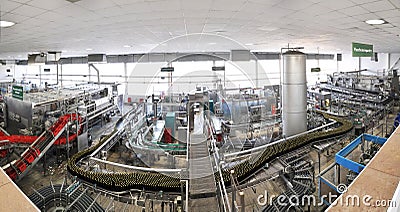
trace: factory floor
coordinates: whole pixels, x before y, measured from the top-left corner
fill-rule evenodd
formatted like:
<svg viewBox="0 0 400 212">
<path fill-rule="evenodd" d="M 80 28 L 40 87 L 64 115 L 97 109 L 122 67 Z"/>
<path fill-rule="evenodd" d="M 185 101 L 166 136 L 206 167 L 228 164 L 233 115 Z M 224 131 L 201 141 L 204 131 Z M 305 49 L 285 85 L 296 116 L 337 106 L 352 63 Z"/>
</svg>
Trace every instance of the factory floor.
<svg viewBox="0 0 400 212">
<path fill-rule="evenodd" d="M 66 178 L 69 185 L 72 181 L 67 177 L 66 164 L 66 150 L 63 148 L 54 148 L 49 150 L 46 156 L 46 160 L 41 159 L 35 167 L 21 180 L 17 184 L 25 194 L 29 195 L 39 188 L 50 185 L 50 181 L 54 184 L 62 184 Z M 263 178 L 271 180 L 266 180 L 250 188 L 243 189 L 245 196 L 246 211 L 258 211 L 263 207 L 257 201 L 258 197 L 267 191 L 268 195 L 280 195 L 285 189 L 285 184 L 282 179 L 276 177 L 277 173 L 271 169 L 273 171 L 263 171 L 255 177 L 259 179 Z M 119 162 L 127 164 L 136 164 L 140 162 L 133 160 L 133 153 L 127 150 L 123 144 L 117 146 L 110 152 L 109 161 Z M 97 201 L 105 208 L 110 205 L 113 205 L 114 211 L 135 211 L 142 211 L 142 207 L 114 201 L 107 196 L 102 195 Z M 94 140 L 94 144 L 99 141 L 101 135 L 111 132 L 115 123 L 121 116 L 117 115 L 112 117 L 110 122 L 103 125 L 97 125 L 91 129 L 91 133 Z M 334 154 L 342 148 L 342 145 L 336 145 L 322 153 L 320 158 L 321 170 L 323 170 L 334 162 Z M 378 120 L 374 129 L 368 129 L 366 133 L 382 136 L 386 135 L 386 119 Z M 161 211 L 163 205 L 158 201 L 146 201 L 145 206 L 147 211 Z M 315 176 L 318 176 L 318 153 L 312 149 L 305 160 L 312 160 L 314 163 Z M 389 114 L 387 119 L 388 133 L 391 131 L 393 121 L 399 109 L 395 108 L 395 113 Z M 9 159 L 10 162 L 20 154 L 24 149 L 15 152 Z M 310 211 L 322 211 L 323 207 L 312 207 Z M 164 211 L 169 211 L 169 204 L 164 204 Z M 72 155 L 77 151 L 73 149 L 70 153 Z M 204 204 L 207 204 L 207 199 L 204 199 Z M 350 138 L 345 142 L 351 142 Z M 318 193 L 317 189 L 314 194 Z M 44 169 L 44 162 L 46 167 Z M 96 196 L 92 194 L 93 198 Z M 346 174 L 344 171 L 342 174 Z M 231 195 L 229 194 L 229 200 Z"/>
</svg>

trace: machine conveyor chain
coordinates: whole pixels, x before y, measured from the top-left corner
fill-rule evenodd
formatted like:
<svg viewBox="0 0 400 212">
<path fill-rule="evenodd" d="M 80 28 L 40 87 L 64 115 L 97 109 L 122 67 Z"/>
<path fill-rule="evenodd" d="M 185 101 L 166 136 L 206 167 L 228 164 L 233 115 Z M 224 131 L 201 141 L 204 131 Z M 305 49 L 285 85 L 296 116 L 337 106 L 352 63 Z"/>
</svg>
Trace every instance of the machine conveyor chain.
<svg viewBox="0 0 400 212">
<path fill-rule="evenodd" d="M 110 137 L 118 131 L 114 130 L 112 133 L 102 139 L 97 145 L 77 153 L 68 161 L 68 171 L 73 175 L 79 178 L 107 189 L 118 192 L 133 189 L 143 189 L 155 191 L 164 190 L 162 191 L 180 192 L 181 188 L 181 179 L 155 172 L 140 173 L 136 172 L 127 173 L 129 172 L 109 173 L 88 171 L 77 165 L 81 159 L 85 158 L 98 148 Z M 225 184 L 230 185 L 230 172 L 233 168 L 239 181 L 244 179 L 256 171 L 264 166 L 264 164 L 275 158 L 315 141 L 344 134 L 350 131 L 353 127 L 351 122 L 342 118 L 320 112 L 325 118 L 334 120 L 340 125 L 336 128 L 323 131 L 317 131 L 286 140 L 285 142 L 280 142 L 268 147 L 258 155 L 254 155 L 252 159 L 243 162 L 231 168 L 222 171 L 222 177 Z M 217 182 L 221 180 L 219 174 L 215 173 L 214 175 Z"/>
</svg>

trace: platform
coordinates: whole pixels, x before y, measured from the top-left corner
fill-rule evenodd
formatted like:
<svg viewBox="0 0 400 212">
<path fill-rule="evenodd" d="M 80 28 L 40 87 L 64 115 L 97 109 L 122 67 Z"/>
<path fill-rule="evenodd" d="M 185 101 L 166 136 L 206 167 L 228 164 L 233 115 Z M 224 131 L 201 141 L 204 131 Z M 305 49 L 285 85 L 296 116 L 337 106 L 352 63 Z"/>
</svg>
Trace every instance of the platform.
<svg viewBox="0 0 400 212">
<path fill-rule="evenodd" d="M 399 183 L 400 179 L 400 128 L 397 128 L 396 130 L 389 138 L 380 150 L 370 162 L 357 177 L 349 187 L 347 192 L 340 197 L 334 202 L 334 206 L 330 206 L 326 211 L 385 211 L 389 206 L 376 206 L 384 201 L 388 202 L 392 200 L 395 191 Z M 359 206 L 350 204 L 345 203 L 353 203 L 349 200 L 352 196 L 350 195 L 358 195 L 360 202 Z M 365 204 L 363 204 L 363 198 L 367 195 L 371 196 L 371 199 Z M 398 208 L 400 204 L 398 199 L 396 203 Z M 342 199 L 342 205 L 338 200 Z"/>
<path fill-rule="evenodd" d="M 6 174 L 0 167 L 0 207 L 1 205 L 0 211 L 40 211 L 29 199 L 18 187 Z M 12 200 L 12 202 L 10 202 L 10 197 Z"/>
</svg>

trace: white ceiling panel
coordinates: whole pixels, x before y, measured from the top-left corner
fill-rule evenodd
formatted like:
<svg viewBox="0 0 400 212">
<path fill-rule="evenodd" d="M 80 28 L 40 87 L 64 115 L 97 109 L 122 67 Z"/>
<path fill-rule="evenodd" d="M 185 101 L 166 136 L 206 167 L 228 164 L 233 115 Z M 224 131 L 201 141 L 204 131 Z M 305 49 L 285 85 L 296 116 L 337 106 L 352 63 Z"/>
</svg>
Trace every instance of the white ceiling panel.
<svg viewBox="0 0 400 212">
<path fill-rule="evenodd" d="M 65 0 L 34 0 L 27 2 L 28 5 L 43 9 L 49 10 L 53 10 L 58 8 L 66 6 L 71 3 Z"/>
<path fill-rule="evenodd" d="M 71 3 L 64 0 L 0 0 L 2 19 L 17 22 L 15 26 L 8 28 L 2 29 L 0 48 L 0 58 L 7 54 L 16 53 L 24 55 L 29 51 L 61 50 L 68 49 L 75 54 L 87 54 L 85 49 L 90 47 L 97 51 L 118 53 L 128 51 L 123 45 L 135 45 L 135 48 L 129 49 L 132 53 L 148 50 L 153 46 L 175 36 L 187 35 L 191 39 L 178 39 L 175 44 L 163 49 L 174 52 L 201 49 L 221 49 L 228 50 L 235 47 L 214 37 L 199 40 L 189 35 L 203 33 L 225 36 L 243 43 L 259 43 L 248 48 L 266 50 L 278 50 L 289 41 L 313 50 L 318 46 L 325 49 L 334 48 L 347 49 L 351 42 L 356 40 L 371 43 L 378 49 L 383 50 L 400 52 L 400 37 L 395 36 L 400 34 L 400 16 L 398 0 L 308 0 L 304 1 L 292 0 L 207 0 L 201 1 L 193 0 L 82 0 L 76 3 Z M 390 23 L 380 26 L 370 26 L 363 21 L 367 20 L 383 18 Z M 5 14 L 4 10 L 15 10 Z M 211 45 L 206 43 L 216 43 Z"/>
<path fill-rule="evenodd" d="M 0 3 L 0 11 L 4 12 L 2 13 L 10 12 L 19 7 L 23 5 L 20 3 L 8 0 L 2 0 Z"/>
<path fill-rule="evenodd" d="M 213 0 L 200 0 L 202 1 L 196 0 L 184 0 L 182 1 L 181 2 L 181 8 L 185 10 L 207 10 L 207 11 L 211 9 L 211 6 L 213 2 Z"/>
<path fill-rule="evenodd" d="M 179 10 L 181 9 L 180 2 L 179 0 L 160 0 L 158 1 L 150 1 L 149 4 L 152 11 L 174 11 Z"/>
<path fill-rule="evenodd" d="M 332 9 L 325 7 L 319 4 L 313 4 L 308 7 L 304 8 L 302 11 L 303 13 L 308 14 L 309 17 L 314 18 L 314 17 L 312 16 L 317 15 L 328 13 L 333 11 Z"/>
<path fill-rule="evenodd" d="M 400 1 L 396 0 L 387 0 L 398 9 L 400 9 Z"/>
<path fill-rule="evenodd" d="M 248 12 L 254 14 L 252 15 L 256 15 L 262 13 L 270 7 L 271 6 L 259 3 L 255 3 L 250 1 L 247 1 L 243 6 L 240 11 L 244 12 Z"/>
<path fill-rule="evenodd" d="M 31 18 L 29 17 L 17 14 L 9 13 L 7 13 L 2 15 L 2 19 L 5 20 L 11 21 L 17 23 L 17 24 L 23 22 L 25 20 Z"/>
<path fill-rule="evenodd" d="M 373 19 L 377 19 L 381 18 L 377 15 L 373 13 L 367 13 L 369 14 L 364 14 L 353 16 L 352 17 L 356 18 L 356 19 L 361 21 L 363 22 L 367 20 Z"/>
<path fill-rule="evenodd" d="M 81 15 L 82 15 L 87 12 L 88 12 L 88 10 L 83 8 L 78 5 L 74 4 L 70 4 L 64 7 L 59 8 L 53 11 L 57 13 L 65 16 L 78 17 Z"/>
<path fill-rule="evenodd" d="M 13 13 L 26 16 L 33 17 L 34 17 L 43 13 L 47 11 L 46 10 L 31 6 L 27 5 L 23 5 L 13 10 Z"/>
<path fill-rule="evenodd" d="M 296 0 L 282 0 L 279 4 L 279 6 L 286 9 L 295 10 L 301 10 L 306 8 L 310 6 L 315 3 L 305 0 L 300 1 Z"/>
<path fill-rule="evenodd" d="M 101 9 L 108 8 L 116 6 L 116 5 L 113 1 L 107 0 L 82 0 L 75 3 L 73 4 L 76 4 L 90 10 L 96 10 Z"/>
<path fill-rule="evenodd" d="M 214 1 L 212 5 L 212 10 L 230 11 L 238 11 L 243 7 L 246 2 L 246 0 L 234 0 L 236 1 L 228 0 L 217 0 L 219 1 Z"/>
<path fill-rule="evenodd" d="M 125 13 L 142 13 L 151 12 L 151 8 L 149 3 L 147 2 L 137 2 L 139 3 L 132 4 L 121 6 L 121 10 L 125 11 Z"/>
<path fill-rule="evenodd" d="M 375 14 L 384 19 L 386 18 L 395 17 L 399 17 L 400 10 L 399 9 L 395 9 L 393 10 L 389 10 L 377 12 L 375 12 Z"/>
<path fill-rule="evenodd" d="M 327 7 L 334 10 L 338 10 L 354 6 L 356 5 L 355 3 L 349 0 L 331 1 L 333 0 L 324 0 L 319 3 L 319 4 L 323 6 Z"/>
<path fill-rule="evenodd" d="M 350 7 L 339 10 L 340 12 L 349 16 L 353 16 L 358 15 L 370 13 L 371 12 L 366 9 L 360 6 L 352 6 L 354 7 Z"/>
<path fill-rule="evenodd" d="M 379 1 L 373 2 L 360 5 L 364 8 L 372 12 L 375 12 L 389 10 L 395 9 L 395 7 L 387 0 L 381 0 Z"/>
</svg>

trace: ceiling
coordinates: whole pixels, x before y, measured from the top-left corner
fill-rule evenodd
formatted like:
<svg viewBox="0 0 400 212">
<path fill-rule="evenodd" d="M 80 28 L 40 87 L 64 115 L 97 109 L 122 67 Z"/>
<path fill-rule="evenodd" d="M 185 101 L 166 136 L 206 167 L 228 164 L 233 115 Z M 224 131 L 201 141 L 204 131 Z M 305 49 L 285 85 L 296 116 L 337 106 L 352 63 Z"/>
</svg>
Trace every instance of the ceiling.
<svg viewBox="0 0 400 212">
<path fill-rule="evenodd" d="M 16 25 L 6 28 L 1 28 L 0 41 L 0 59 L 27 58 L 28 53 L 55 51 L 63 51 L 62 56 L 83 55 L 97 53 L 116 54 L 154 52 L 225 51 L 233 49 L 248 48 L 252 50 L 277 52 L 289 44 L 293 46 L 304 46 L 306 52 L 349 52 L 351 48 L 351 41 L 372 44 L 377 52 L 400 52 L 400 0 L 248 0 L 82 0 L 72 3 L 66 0 L 0 0 L 1 20 L 14 21 Z M 367 19 L 383 19 L 389 23 L 379 26 L 372 26 L 365 23 Z"/>
</svg>

